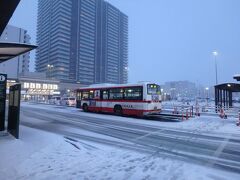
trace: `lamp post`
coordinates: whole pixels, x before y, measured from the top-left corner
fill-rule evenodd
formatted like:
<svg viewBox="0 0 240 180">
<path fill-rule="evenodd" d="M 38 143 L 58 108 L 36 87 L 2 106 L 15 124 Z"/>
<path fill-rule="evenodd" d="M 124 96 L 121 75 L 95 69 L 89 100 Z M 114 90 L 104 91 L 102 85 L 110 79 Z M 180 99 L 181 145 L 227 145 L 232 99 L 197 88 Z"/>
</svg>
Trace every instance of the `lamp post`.
<svg viewBox="0 0 240 180">
<path fill-rule="evenodd" d="M 164 99 L 162 99 L 164 102 L 165 98 L 163 93 L 164 91 L 161 87 L 161 97 Z"/>
<path fill-rule="evenodd" d="M 206 94 L 207 106 L 208 106 L 209 93 L 209 88 L 207 87 L 204 89 L 206 90 Z"/>
<path fill-rule="evenodd" d="M 215 62 L 215 70 L 216 82 L 216 86 L 218 83 L 218 77 L 217 64 L 217 60 L 218 52 L 217 51 L 213 51 L 213 54 Z"/>
</svg>

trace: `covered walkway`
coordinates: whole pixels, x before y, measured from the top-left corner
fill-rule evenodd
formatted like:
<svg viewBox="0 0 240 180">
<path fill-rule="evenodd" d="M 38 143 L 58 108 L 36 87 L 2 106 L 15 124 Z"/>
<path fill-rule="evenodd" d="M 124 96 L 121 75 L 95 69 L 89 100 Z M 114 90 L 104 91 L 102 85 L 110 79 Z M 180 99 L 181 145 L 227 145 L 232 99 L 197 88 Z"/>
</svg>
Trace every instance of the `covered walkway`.
<svg viewBox="0 0 240 180">
<path fill-rule="evenodd" d="M 233 107 L 232 93 L 233 94 L 235 92 L 240 92 L 240 84 L 234 83 L 227 83 L 223 84 L 220 84 L 215 86 L 215 106 L 218 107 L 222 107 L 229 108 Z"/>
</svg>

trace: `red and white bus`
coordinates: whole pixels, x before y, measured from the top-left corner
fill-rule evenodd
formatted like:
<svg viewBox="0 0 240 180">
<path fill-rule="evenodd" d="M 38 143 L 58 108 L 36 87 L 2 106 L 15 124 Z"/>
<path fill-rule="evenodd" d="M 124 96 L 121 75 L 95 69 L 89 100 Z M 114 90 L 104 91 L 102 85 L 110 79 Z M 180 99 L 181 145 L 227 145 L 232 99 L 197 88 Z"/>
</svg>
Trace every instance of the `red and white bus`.
<svg viewBox="0 0 240 180">
<path fill-rule="evenodd" d="M 159 113 L 161 110 L 161 95 L 160 86 L 154 83 L 140 83 L 138 84 L 132 84 L 110 85 L 94 85 L 87 87 L 81 88 L 77 90 L 77 107 L 82 108 L 85 112 L 89 111 L 96 112 L 105 112 L 114 113 L 117 115 L 130 115 L 143 116 L 151 114 Z"/>
</svg>

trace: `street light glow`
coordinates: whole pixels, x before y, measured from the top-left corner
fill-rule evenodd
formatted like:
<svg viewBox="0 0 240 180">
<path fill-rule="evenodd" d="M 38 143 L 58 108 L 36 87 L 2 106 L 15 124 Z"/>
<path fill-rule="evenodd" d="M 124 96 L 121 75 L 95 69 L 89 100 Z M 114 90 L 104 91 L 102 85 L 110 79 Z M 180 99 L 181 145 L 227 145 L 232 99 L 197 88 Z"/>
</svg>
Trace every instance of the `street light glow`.
<svg viewBox="0 0 240 180">
<path fill-rule="evenodd" d="M 218 55 L 218 52 L 217 51 L 213 51 L 213 55 L 216 56 Z"/>
<path fill-rule="evenodd" d="M 47 67 L 49 68 L 53 68 L 55 66 L 48 64 Z"/>
<path fill-rule="evenodd" d="M 208 87 L 205 88 L 208 92 L 209 88 Z"/>
</svg>

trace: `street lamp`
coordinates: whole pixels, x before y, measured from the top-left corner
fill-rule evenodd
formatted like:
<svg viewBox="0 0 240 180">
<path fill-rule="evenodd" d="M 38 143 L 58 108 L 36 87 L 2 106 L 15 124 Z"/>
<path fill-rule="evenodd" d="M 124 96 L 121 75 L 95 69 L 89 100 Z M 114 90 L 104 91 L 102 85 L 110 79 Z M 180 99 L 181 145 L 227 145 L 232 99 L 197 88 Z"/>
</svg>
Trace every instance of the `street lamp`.
<svg viewBox="0 0 240 180">
<path fill-rule="evenodd" d="M 212 53 L 214 57 L 215 61 L 215 68 L 216 82 L 216 86 L 218 83 L 218 77 L 217 64 L 217 60 L 218 52 L 217 51 L 213 51 L 213 53 Z"/>
<path fill-rule="evenodd" d="M 205 89 L 207 94 L 206 95 L 207 104 L 208 106 L 209 93 L 209 88 L 207 86 Z"/>
</svg>

